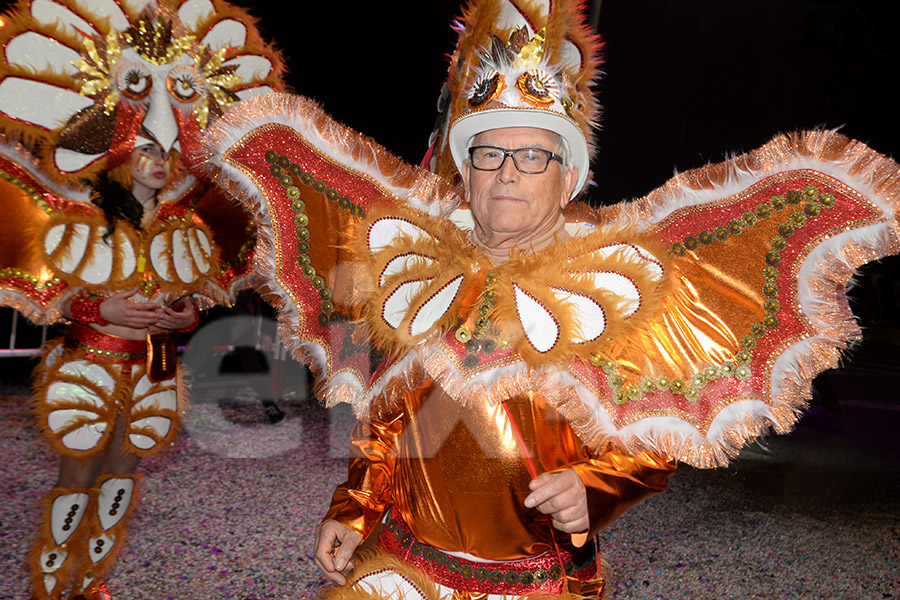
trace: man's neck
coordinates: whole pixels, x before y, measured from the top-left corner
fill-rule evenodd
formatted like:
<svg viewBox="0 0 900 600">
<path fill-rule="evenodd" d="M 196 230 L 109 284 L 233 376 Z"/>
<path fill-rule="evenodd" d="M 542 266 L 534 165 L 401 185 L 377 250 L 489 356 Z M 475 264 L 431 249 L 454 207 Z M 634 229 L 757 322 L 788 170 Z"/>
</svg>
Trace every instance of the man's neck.
<svg viewBox="0 0 900 600">
<path fill-rule="evenodd" d="M 564 229 L 565 223 L 565 218 L 561 213 L 556 221 L 543 228 L 525 235 L 515 234 L 509 235 L 494 233 L 478 227 L 477 222 L 475 227 L 471 232 L 470 239 L 474 245 L 480 249 L 494 264 L 501 264 L 507 261 L 511 250 L 515 248 L 537 252 L 551 245 L 558 239 L 563 239 L 567 236 Z"/>
</svg>

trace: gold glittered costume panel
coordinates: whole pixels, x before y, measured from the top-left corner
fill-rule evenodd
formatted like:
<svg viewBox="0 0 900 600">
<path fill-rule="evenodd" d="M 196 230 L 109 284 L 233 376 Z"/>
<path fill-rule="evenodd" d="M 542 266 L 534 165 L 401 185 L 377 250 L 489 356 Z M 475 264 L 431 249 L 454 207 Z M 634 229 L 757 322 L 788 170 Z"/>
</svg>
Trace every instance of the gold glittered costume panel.
<svg viewBox="0 0 900 600">
<path fill-rule="evenodd" d="M 534 393 L 551 401 L 590 449 L 655 450 L 700 467 L 723 465 L 747 442 L 768 429 L 789 431 L 805 404 L 814 374 L 835 364 L 841 350 L 859 334 L 842 295 L 855 267 L 899 250 L 896 215 L 900 177 L 895 162 L 833 132 L 811 132 L 778 138 L 753 153 L 679 175 L 644 199 L 598 210 L 577 206 L 567 211 L 577 239 L 531 255 L 513 256 L 512 266 L 489 270 L 461 231 L 448 230 L 442 218 L 461 205 L 453 187 L 441 187 L 434 176 L 400 164 L 371 141 L 331 121 L 319 108 L 303 99 L 272 95 L 226 115 L 207 138 L 208 164 L 223 185 L 255 210 L 261 239 L 255 268 L 281 315 L 282 332 L 297 357 L 314 363 L 326 403 L 347 401 L 364 417 L 372 400 L 384 401 L 433 379 L 463 407 Z M 655 288 L 635 285 L 644 309 L 626 319 L 608 318 L 608 334 L 581 344 L 577 338 L 599 330 L 593 317 L 573 319 L 573 305 L 580 303 L 581 315 L 600 315 L 603 294 L 620 295 L 619 310 L 629 306 L 626 288 L 586 273 L 611 270 L 594 257 L 573 259 L 568 250 L 607 235 L 619 235 L 636 263 L 663 271 Z M 396 233 L 387 235 L 390 253 L 371 252 L 366 224 L 392 222 Z M 322 211 L 344 215 L 332 229 L 331 259 L 326 258 L 317 216 Z M 526 270 L 535 273 L 533 280 L 571 297 L 564 301 L 528 286 Z M 562 275 L 577 263 L 577 286 L 565 286 Z M 347 289 L 334 283 L 339 266 L 354 284 Z M 525 334 L 510 335 L 502 325 L 519 321 Z M 339 289 L 341 302 L 348 296 L 361 302 L 341 307 L 335 296 Z M 598 289 L 596 299 L 584 291 L 586 282 Z M 377 306 L 401 308 L 395 317 Z M 623 281 L 637 278 L 622 265 Z M 263 115 L 280 114 L 274 124 Z M 431 195 L 422 197 L 423 181 Z"/>
</svg>

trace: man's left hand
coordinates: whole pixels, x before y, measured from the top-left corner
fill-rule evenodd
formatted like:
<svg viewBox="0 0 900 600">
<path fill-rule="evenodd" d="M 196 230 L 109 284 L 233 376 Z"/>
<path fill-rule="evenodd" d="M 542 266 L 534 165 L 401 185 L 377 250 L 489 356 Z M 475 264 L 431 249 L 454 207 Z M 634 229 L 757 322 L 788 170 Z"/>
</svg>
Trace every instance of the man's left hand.
<svg viewBox="0 0 900 600">
<path fill-rule="evenodd" d="M 525 506 L 530 508 L 534 507 L 541 512 L 551 516 L 553 526 L 563 532 L 572 533 L 587 531 L 590 526 L 585 485 L 575 471 L 571 469 L 559 472 L 541 474 L 530 482 L 529 487 L 532 491 L 525 500 Z"/>
</svg>

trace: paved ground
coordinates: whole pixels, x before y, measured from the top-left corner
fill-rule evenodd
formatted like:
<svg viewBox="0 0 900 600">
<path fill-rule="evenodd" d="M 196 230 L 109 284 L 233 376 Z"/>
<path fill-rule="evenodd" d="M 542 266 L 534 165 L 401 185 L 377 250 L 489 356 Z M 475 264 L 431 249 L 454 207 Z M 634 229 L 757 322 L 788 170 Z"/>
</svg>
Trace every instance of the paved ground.
<svg viewBox="0 0 900 600">
<path fill-rule="evenodd" d="M 615 577 L 615 600 L 772 599 L 776 598 L 866 600 L 900 598 L 900 363 L 893 333 L 868 340 L 849 367 L 827 377 L 839 405 L 811 409 L 794 433 L 749 447 L 729 469 L 706 471 L 681 468 L 667 492 L 637 507 L 605 531 L 601 539 Z M 261 405 L 249 398 L 249 389 L 232 388 L 199 392 L 185 421 L 185 432 L 165 455 L 148 459 L 142 466 L 144 495 L 131 526 L 132 537 L 108 583 L 115 598 L 131 600 L 211 600 L 300 599 L 312 596 L 323 583 L 310 561 L 312 532 L 335 484 L 343 478 L 343 446 L 351 421 L 345 410 L 325 411 L 308 403 L 300 392 L 282 405 L 287 417 L 281 425 L 268 425 Z M 37 514 L 37 501 L 55 480 L 53 459 L 32 430 L 25 388 L 13 381 L 0 396 L 0 600 L 28 598 L 22 561 Z M 231 403 L 219 402 L 225 394 L 235 397 Z"/>
</svg>

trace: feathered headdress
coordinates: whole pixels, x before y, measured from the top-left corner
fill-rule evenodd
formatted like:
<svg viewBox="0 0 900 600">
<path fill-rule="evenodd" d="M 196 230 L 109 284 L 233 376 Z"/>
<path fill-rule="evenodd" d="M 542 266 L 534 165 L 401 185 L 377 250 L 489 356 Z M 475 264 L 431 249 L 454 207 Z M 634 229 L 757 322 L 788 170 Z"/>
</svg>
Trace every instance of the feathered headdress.
<svg viewBox="0 0 900 600">
<path fill-rule="evenodd" d="M 582 4 L 576 0 L 472 0 L 458 28 L 460 36 L 448 73 L 446 114 L 438 131 L 435 156 L 430 166 L 441 175 L 452 178 L 466 157 L 470 139 L 480 132 L 503 127 L 526 126 L 542 128 L 556 132 L 566 140 L 579 175 L 576 194 L 588 179 L 590 159 L 594 151 L 593 131 L 601 109 L 590 88 L 598 73 L 600 41 L 586 23 Z"/>
<path fill-rule="evenodd" d="M 61 182 L 80 183 L 127 160 L 139 136 L 159 143 L 167 151 L 175 147 L 189 161 L 201 130 L 216 116 L 241 99 L 283 87 L 281 81 L 282 62 L 277 51 L 261 40 L 255 28 L 255 20 L 241 9 L 220 0 L 56 0 L 49 2 L 21 0 L 7 16 L 0 32 L 0 45 L 4 50 L 0 66 L 0 130 L 27 143 L 40 158 L 43 171 Z"/>
</svg>

